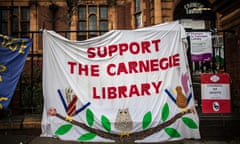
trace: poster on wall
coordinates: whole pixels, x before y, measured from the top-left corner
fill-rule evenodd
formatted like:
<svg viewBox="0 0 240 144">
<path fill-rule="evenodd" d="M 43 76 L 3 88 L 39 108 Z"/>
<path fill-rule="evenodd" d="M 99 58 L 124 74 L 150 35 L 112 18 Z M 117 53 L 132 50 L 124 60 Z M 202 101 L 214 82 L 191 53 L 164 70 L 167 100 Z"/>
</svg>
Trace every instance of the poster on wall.
<svg viewBox="0 0 240 144">
<path fill-rule="evenodd" d="M 211 32 L 189 32 L 190 40 L 191 56 L 191 60 L 195 62 L 206 61 L 211 61 L 212 59 L 212 43 Z"/>
<path fill-rule="evenodd" d="M 216 69 L 218 71 L 223 71 L 224 67 L 224 54 L 225 56 L 224 51 L 224 40 L 223 35 L 213 35 L 213 41 L 214 53 L 214 57 Z"/>
<path fill-rule="evenodd" d="M 186 37 L 183 27 L 176 22 L 173 22 L 135 30 L 116 30 L 110 31 L 101 36 L 82 41 L 71 41 L 52 31 L 44 30 L 43 35 L 43 83 L 44 107 L 42 121 L 42 136 L 58 137 L 63 140 L 86 142 L 145 143 L 171 141 L 187 138 L 200 139 L 198 114 L 196 113 L 194 105 L 194 98 L 190 73 L 187 62 L 186 51 L 183 41 Z"/>
<path fill-rule="evenodd" d="M 227 113 L 231 112 L 231 107 L 230 88 L 230 78 L 228 74 L 224 73 L 225 74 L 202 74 L 201 77 L 201 85 L 202 105 L 202 112 L 205 113 Z"/>
</svg>

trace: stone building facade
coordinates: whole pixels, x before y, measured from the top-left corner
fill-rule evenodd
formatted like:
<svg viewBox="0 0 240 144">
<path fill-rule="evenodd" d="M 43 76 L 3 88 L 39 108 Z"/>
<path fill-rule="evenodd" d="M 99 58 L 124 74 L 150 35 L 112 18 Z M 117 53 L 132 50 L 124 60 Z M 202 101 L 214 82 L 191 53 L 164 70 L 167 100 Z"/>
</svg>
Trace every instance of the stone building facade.
<svg viewBox="0 0 240 144">
<path fill-rule="evenodd" d="M 213 60 L 207 63 L 193 63 L 189 60 L 193 76 L 193 85 L 196 102 L 199 112 L 202 137 L 219 137 L 223 138 L 230 137 L 239 137 L 238 129 L 239 125 L 240 99 L 240 32 L 240 9 L 238 0 L 148 0 L 0 0 L 0 33 L 18 37 L 30 37 L 34 39 L 33 47 L 28 58 L 27 64 L 24 72 L 34 72 L 35 64 L 41 69 L 42 51 L 42 38 L 41 32 L 43 29 L 54 30 L 68 38 L 74 40 L 82 40 L 97 36 L 114 29 L 135 29 L 172 21 L 179 20 L 185 28 L 187 32 L 200 31 L 209 31 L 213 35 L 217 34 L 223 36 L 224 60 L 220 68 L 217 69 Z M 231 78 L 231 106 L 232 112 L 227 114 L 205 114 L 201 113 L 201 89 L 199 75 L 206 72 L 215 73 L 224 72 L 229 73 Z M 19 86 L 12 101 L 12 107 L 19 110 L 24 104 L 24 99 Z M 29 107 L 34 108 L 36 99 L 32 95 L 37 93 L 33 91 L 31 96 L 26 99 L 32 99 Z M 35 86 L 30 79 L 29 86 Z M 31 73 L 29 77 L 33 78 L 35 74 Z M 40 83 L 37 83 L 36 87 L 39 87 Z"/>
<path fill-rule="evenodd" d="M 199 63 L 195 64 L 190 61 L 190 64 L 199 67 L 200 73 L 208 72 L 212 73 L 223 72 L 229 73 L 231 78 L 231 102 L 232 114 L 217 114 L 207 115 L 201 114 L 201 94 L 199 76 L 196 69 L 192 69 L 195 95 L 201 118 L 203 123 L 213 119 L 222 120 L 223 117 L 231 121 L 233 117 L 236 118 L 235 114 L 240 112 L 240 63 L 240 27 L 239 14 L 240 16 L 239 0 L 209 0 L 0 0 L 0 33 L 20 37 L 34 37 L 34 47 L 30 54 L 37 55 L 42 55 L 42 43 L 41 32 L 43 29 L 54 30 L 72 40 L 82 40 L 101 35 L 108 31 L 116 29 L 135 29 L 172 21 L 179 20 L 183 25 L 187 32 L 198 31 L 209 31 L 213 34 L 223 35 L 224 41 L 224 62 L 221 68 L 216 70 L 213 62 L 207 63 Z M 205 71 L 203 65 L 208 65 L 209 71 Z M 37 59 L 34 56 L 33 60 Z M 224 128 L 219 126 L 219 129 Z"/>
<path fill-rule="evenodd" d="M 240 97 L 240 83 L 239 85 L 240 79 L 240 73 L 239 75 L 240 69 L 239 67 L 240 63 L 240 58 L 239 60 L 240 52 L 240 5 L 240 1 L 228 0 L 225 1 L 217 0 L 212 4 L 213 11 L 217 13 L 218 17 L 217 21 L 219 30 L 223 31 L 224 32 L 226 61 L 225 60 L 226 66 L 226 72 L 230 73 L 231 79 L 231 92 L 233 109 L 236 113 L 240 111 L 240 101 L 239 103 Z"/>
</svg>

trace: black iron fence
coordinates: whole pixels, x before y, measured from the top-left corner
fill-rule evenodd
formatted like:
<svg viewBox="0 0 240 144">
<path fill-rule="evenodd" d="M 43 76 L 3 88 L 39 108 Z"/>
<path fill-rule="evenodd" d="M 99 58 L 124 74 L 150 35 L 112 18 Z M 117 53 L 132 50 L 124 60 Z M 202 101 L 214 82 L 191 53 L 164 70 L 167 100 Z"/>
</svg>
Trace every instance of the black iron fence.
<svg viewBox="0 0 240 144">
<path fill-rule="evenodd" d="M 40 113 L 42 112 L 43 102 L 42 81 L 42 52 L 38 50 L 42 48 L 41 40 L 42 38 L 42 32 L 40 31 L 36 31 L 34 32 L 25 32 L 18 33 L 18 37 L 27 37 L 33 39 L 33 43 L 28 55 L 24 68 L 19 81 L 13 98 L 9 107 L 13 113 L 18 113 L 22 114 L 27 113 Z"/>
</svg>

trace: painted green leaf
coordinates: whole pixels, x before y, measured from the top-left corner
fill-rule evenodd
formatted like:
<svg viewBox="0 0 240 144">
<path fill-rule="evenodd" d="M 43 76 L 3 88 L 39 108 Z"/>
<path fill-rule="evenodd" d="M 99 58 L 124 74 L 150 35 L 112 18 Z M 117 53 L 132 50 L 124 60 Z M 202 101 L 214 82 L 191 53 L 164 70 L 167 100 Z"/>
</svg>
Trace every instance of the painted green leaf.
<svg viewBox="0 0 240 144">
<path fill-rule="evenodd" d="M 167 134 L 172 138 L 179 138 L 181 136 L 177 130 L 173 128 L 166 128 L 164 129 Z"/>
<path fill-rule="evenodd" d="M 108 118 L 104 116 L 102 116 L 101 119 L 102 126 L 104 127 L 107 132 L 110 132 L 111 130 L 111 124 Z"/>
<path fill-rule="evenodd" d="M 89 125 L 91 128 L 94 122 L 94 116 L 93 112 L 89 109 L 87 109 L 86 113 L 86 117 L 88 125 Z"/>
<path fill-rule="evenodd" d="M 162 110 L 162 121 L 164 122 L 168 119 L 169 113 L 169 108 L 168 103 L 165 103 Z"/>
<path fill-rule="evenodd" d="M 71 127 L 72 129 L 72 124 L 66 124 L 61 126 L 55 131 L 56 136 L 57 135 L 63 135 L 70 131 Z"/>
<path fill-rule="evenodd" d="M 187 117 L 183 117 L 182 119 L 185 124 L 190 128 L 193 129 L 197 129 L 198 127 L 198 126 L 192 119 Z"/>
<path fill-rule="evenodd" d="M 145 129 L 151 124 L 152 120 L 152 116 L 151 112 L 148 112 L 144 115 L 142 123 L 142 128 Z"/>
<path fill-rule="evenodd" d="M 82 135 L 77 139 L 80 141 L 86 141 L 94 139 L 96 136 L 96 134 L 94 133 L 87 133 Z"/>
</svg>

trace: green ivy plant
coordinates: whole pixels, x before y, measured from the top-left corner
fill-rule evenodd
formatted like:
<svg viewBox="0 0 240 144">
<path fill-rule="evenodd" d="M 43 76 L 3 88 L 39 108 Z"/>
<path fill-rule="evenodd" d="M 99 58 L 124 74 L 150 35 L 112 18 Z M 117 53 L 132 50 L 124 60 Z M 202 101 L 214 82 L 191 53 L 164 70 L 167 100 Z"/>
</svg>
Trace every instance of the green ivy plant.
<svg viewBox="0 0 240 144">
<path fill-rule="evenodd" d="M 34 67 L 33 71 L 32 72 L 33 74 L 25 72 L 21 75 L 21 82 L 20 86 L 21 90 L 21 98 L 22 98 L 21 102 L 22 108 L 26 109 L 24 110 L 32 110 L 29 112 L 33 113 L 37 113 L 38 114 L 42 112 L 43 101 L 42 92 L 42 72 L 39 67 Z M 27 112 L 29 111 L 25 111 Z"/>
</svg>

